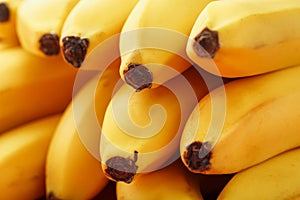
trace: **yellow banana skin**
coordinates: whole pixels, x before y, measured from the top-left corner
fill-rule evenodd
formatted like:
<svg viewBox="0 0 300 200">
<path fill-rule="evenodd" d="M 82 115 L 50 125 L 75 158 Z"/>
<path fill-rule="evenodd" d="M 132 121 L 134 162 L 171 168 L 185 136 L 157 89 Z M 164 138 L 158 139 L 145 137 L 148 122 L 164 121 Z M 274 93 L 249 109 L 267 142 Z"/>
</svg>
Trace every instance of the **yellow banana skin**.
<svg viewBox="0 0 300 200">
<path fill-rule="evenodd" d="M 38 56 L 46 57 L 47 56 L 56 56 L 60 54 L 60 45 L 59 43 L 61 31 L 63 24 L 67 16 L 72 9 L 80 0 L 45 0 L 41 1 L 37 0 L 27 0 L 22 2 L 18 10 L 17 14 L 18 14 L 16 26 L 17 26 L 17 33 L 21 44 L 23 48 L 32 53 Z"/>
<path fill-rule="evenodd" d="M 176 153 L 182 129 L 181 123 L 184 124 L 185 120 L 199 100 L 208 93 L 208 87 L 195 67 L 191 67 L 184 72 L 182 76 L 178 76 L 170 80 L 164 85 L 150 89 L 146 89 L 136 93 L 133 88 L 125 84 L 115 93 L 107 109 L 104 117 L 100 145 L 100 154 L 102 162 L 102 167 L 107 177 L 114 181 L 121 181 L 129 183 L 133 180 L 136 173 L 140 173 L 149 172 L 155 170 L 161 166 Z M 201 74 L 211 81 L 211 87 L 216 87 L 224 83 L 219 78 L 203 71 Z M 117 168 L 120 164 L 121 168 Z"/>
<path fill-rule="evenodd" d="M 300 24 L 292 19 L 299 18 L 300 14 L 300 2 L 291 0 L 286 1 L 276 0 L 270 4 L 270 0 L 263 0 L 261 1 L 216 1 L 209 4 L 199 16 L 192 29 L 186 51 L 190 59 L 209 72 L 226 77 L 241 77 L 260 74 L 300 64 L 300 54 L 299 50 L 300 40 Z M 218 69 L 213 68 L 205 62 L 211 58 L 216 64 Z"/>
<path fill-rule="evenodd" d="M 1 50 L 15 46 L 19 45 L 19 41 L 16 30 L 16 15 L 18 7 L 23 0 L 1 0 L 0 3 L 0 10 L 1 8 L 0 15 L 0 50 Z"/>
<path fill-rule="evenodd" d="M 175 70 L 180 73 L 187 69 L 191 64 L 185 55 L 185 49 L 188 38 L 193 25 L 202 9 L 213 0 L 140 0 L 133 10 L 130 14 L 123 27 L 120 37 L 120 46 L 121 58 L 120 75 L 124 81 L 138 91 L 147 88 L 155 87 L 174 77 L 174 73 L 169 72 Z M 169 68 L 170 71 L 164 71 Z"/>
<path fill-rule="evenodd" d="M 56 114 L 35 120 L 21 126 L 18 126 L 0 135 L 0 187 L 1 191 L 0 195 L 0 199 L 19 200 L 19 199 L 28 200 L 36 199 L 44 196 L 45 192 L 45 172 L 44 170 L 47 152 L 48 147 L 56 127 L 61 117 L 61 114 Z"/>
<path fill-rule="evenodd" d="M 300 117 L 300 111 L 294 107 L 300 99 L 300 92 L 299 81 L 300 67 L 298 66 L 269 73 L 231 81 L 225 85 L 226 105 L 226 113 L 224 122 L 220 131 L 217 136 L 213 135 L 214 131 L 214 127 L 210 127 L 213 117 L 211 109 L 211 97 L 215 97 L 219 100 L 221 95 L 219 88 L 211 92 L 210 96 L 204 97 L 199 103 L 195 110 L 201 111 L 201 119 L 199 122 L 199 115 L 192 113 L 184 129 L 181 140 L 181 157 L 187 167 L 193 172 L 207 174 L 225 174 L 234 173 L 259 163 L 280 153 L 293 148 L 300 146 L 300 127 L 298 122 Z M 215 113 L 221 115 L 224 113 Z"/>
<path fill-rule="evenodd" d="M 52 141 L 51 142 L 48 152 L 46 166 L 46 191 L 48 199 L 91 199 L 103 189 L 109 180 L 102 174 L 100 162 L 90 154 L 82 143 L 76 129 L 75 121 L 73 116 L 72 103 L 65 112 Z"/>
<path fill-rule="evenodd" d="M 74 67 L 80 67 L 82 63 L 85 59 L 96 46 L 105 40 L 116 34 L 119 34 L 126 19 L 129 14 L 138 0 L 129 0 L 125 2 L 122 0 L 91 0 L 87 1 L 80 1 L 69 14 L 63 26 L 60 43 L 65 60 Z"/>
<path fill-rule="evenodd" d="M 107 184 L 108 180 L 101 170 L 101 164 L 99 156 L 94 153 L 100 148 L 98 147 L 100 140 L 99 131 L 91 128 L 91 124 L 90 113 L 96 112 L 98 123 L 102 124 L 104 114 L 116 82 L 120 79 L 118 69 L 121 59 L 117 59 L 104 71 L 100 80 L 97 76 L 90 81 L 79 90 L 66 110 L 62 119 L 56 131 L 53 139 L 49 148 L 46 167 L 46 185 L 47 195 L 49 199 L 91 199 L 97 195 Z M 95 106 L 94 102 L 101 102 Z M 82 109 L 80 113 L 75 109 Z"/>
<path fill-rule="evenodd" d="M 77 71 L 76 69 L 71 68 L 66 64 L 61 56 L 60 57 L 45 59 L 33 55 L 18 46 L 13 48 L 7 49 L 0 52 L 0 60 L 3 61 L 0 68 L 0 102 L 1 106 L 0 119 L 0 132 L 7 130 L 21 124 L 46 115 L 58 113 L 63 111 L 69 103 L 72 97 L 73 84 Z"/>
<path fill-rule="evenodd" d="M 300 148 L 297 148 L 278 155 L 257 165 L 240 172 L 235 175 L 227 184 L 219 196 L 217 200 L 228 199 L 236 200 L 241 199 L 249 200 L 252 199 L 261 199 L 268 200 L 279 199 L 294 200 L 300 198 L 300 191 L 299 187 L 300 183 L 300 174 L 299 170 L 300 166 Z"/>
<path fill-rule="evenodd" d="M 138 175 L 129 185 L 123 182 L 117 182 L 116 187 L 117 199 L 122 200 L 135 200 L 139 199 L 148 200 L 154 200 L 158 199 L 165 200 L 177 199 L 184 200 L 203 200 L 202 196 L 200 192 L 200 181 L 199 177 L 195 175 L 190 173 L 184 166 L 180 160 L 178 160 L 166 167 L 156 171 L 145 174 Z"/>
</svg>

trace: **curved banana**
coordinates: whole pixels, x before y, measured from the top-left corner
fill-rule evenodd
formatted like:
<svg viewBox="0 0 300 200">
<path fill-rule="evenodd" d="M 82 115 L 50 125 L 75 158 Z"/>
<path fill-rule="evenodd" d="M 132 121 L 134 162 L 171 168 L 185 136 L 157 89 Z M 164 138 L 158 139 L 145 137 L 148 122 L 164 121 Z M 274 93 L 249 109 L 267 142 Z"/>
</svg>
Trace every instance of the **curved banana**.
<svg viewBox="0 0 300 200">
<path fill-rule="evenodd" d="M 237 1 L 216 1 L 209 4 L 198 17 L 192 29 L 186 51 L 190 59 L 209 72 L 226 77 L 241 77 L 260 74 L 300 64 L 300 51 L 298 50 L 300 45 L 300 24 L 294 20 L 300 17 L 300 2 L 292 0 L 283 1 L 281 0 L 274 0 L 271 4 L 269 0 L 256 1 L 245 1 L 239 0 Z M 216 64 L 217 68 L 212 67 L 207 61 L 212 59 Z"/>
<path fill-rule="evenodd" d="M 219 87 L 201 100 L 188 120 L 184 129 L 181 140 L 181 157 L 185 164 L 192 172 L 208 174 L 221 174 L 234 173 L 259 163 L 284 151 L 300 146 L 300 126 L 298 122 L 300 117 L 300 110 L 294 107 L 300 100 L 300 66 L 297 66 L 270 73 L 234 80 L 229 83 L 225 84 L 225 94 L 221 93 Z M 213 112 L 212 107 L 217 106 L 222 103 L 220 100 L 226 94 L 226 113 L 222 113 L 217 110 Z M 219 116 L 225 114 L 225 118 L 218 130 L 213 122 Z M 216 99 L 215 103 L 211 102 L 212 97 Z"/>
<path fill-rule="evenodd" d="M 87 82 L 82 88 L 78 89 L 78 93 L 76 93 L 71 103 L 66 110 L 60 123 L 59 124 L 49 148 L 46 166 L 46 183 L 47 197 L 50 199 L 90 199 L 94 197 L 105 187 L 108 182 L 107 178 L 103 173 L 101 169 L 101 163 L 98 154 L 100 134 L 98 129 L 94 127 L 92 115 L 95 112 L 97 116 L 97 123 L 102 124 L 104 114 L 116 83 L 120 79 L 118 71 L 120 62 L 120 58 L 111 64 L 102 74 L 100 79 L 96 77 Z M 95 101 L 99 103 L 95 107 Z"/>
<path fill-rule="evenodd" d="M 244 199 L 242 200 L 263 199 L 267 200 L 278 199 L 289 199 L 291 200 L 300 198 L 300 188 L 299 190 L 300 182 L 300 147 L 292 150 L 285 152 L 261 163 L 238 173 L 232 178 L 224 188 L 220 194 L 218 200 L 226 199 L 237 200 Z"/>
<path fill-rule="evenodd" d="M 102 162 L 102 167 L 107 177 L 114 181 L 123 181 L 127 183 L 131 182 L 136 173 L 150 172 L 163 166 L 168 159 L 173 160 L 176 155 L 179 144 L 179 140 L 183 126 L 188 116 L 194 107 L 203 96 L 211 89 L 223 84 L 223 80 L 204 71 L 200 72 L 194 67 L 191 67 L 182 74 L 172 79 L 159 87 L 151 89 L 147 89 L 137 92 L 131 87 L 125 84 L 115 93 L 107 109 L 104 117 L 100 145 L 100 154 Z"/>
<path fill-rule="evenodd" d="M 128 200 L 135 200 L 139 199 L 146 200 L 157 200 L 155 199 L 166 200 L 176 199 L 185 200 L 202 200 L 203 198 L 200 192 L 200 180 L 198 176 L 189 172 L 184 166 L 180 160 L 178 160 L 163 169 L 138 176 L 129 184 L 121 182 L 117 182 L 116 189 L 117 199 Z"/>
<path fill-rule="evenodd" d="M 16 30 L 16 15 L 18 7 L 23 0 L 1 0 L 0 3 L 0 50 L 8 48 L 19 45 L 19 41 Z"/>
<path fill-rule="evenodd" d="M 27 0 L 22 2 L 18 10 L 17 25 L 17 31 L 20 42 L 23 48 L 32 53 L 36 55 L 45 57 L 48 56 L 57 56 L 60 52 L 60 46 L 59 41 L 62 27 L 65 20 L 67 16 L 72 9 L 80 0 L 42 0 L 44 1 L 36 0 Z"/>
<path fill-rule="evenodd" d="M 202 10 L 211 0 L 140 0 L 130 14 L 122 29 L 120 37 L 120 48 L 121 58 L 120 75 L 124 81 L 138 91 L 145 88 L 156 87 L 166 81 L 190 67 L 191 63 L 188 59 L 185 53 L 185 49 L 188 38 L 193 25 Z M 175 71 L 178 73 L 173 73 Z"/>
<path fill-rule="evenodd" d="M 80 67 L 86 56 L 100 43 L 114 35 L 120 33 L 122 27 L 127 17 L 138 0 L 129 0 L 125 2 L 122 0 L 91 0 L 87 1 L 80 1 L 69 14 L 63 26 L 60 43 L 62 48 L 62 52 L 66 61 L 75 67 Z"/>
<path fill-rule="evenodd" d="M 76 76 L 77 70 L 71 68 L 66 64 L 61 56 L 51 59 L 47 59 L 32 55 L 20 47 L 17 47 L 7 49 L 0 52 L 1 67 L 0 68 L 0 103 L 1 107 L 0 118 L 0 133 L 15 126 L 46 115 L 62 112 L 72 99 L 73 84 Z"/>
<path fill-rule="evenodd" d="M 0 199 L 19 200 L 19 199 L 28 200 L 37 199 L 44 196 L 45 192 L 45 173 L 44 169 L 48 147 L 61 116 L 61 114 L 57 114 L 37 119 L 21 126 L 16 127 L 0 135 L 0 191 Z"/>
</svg>

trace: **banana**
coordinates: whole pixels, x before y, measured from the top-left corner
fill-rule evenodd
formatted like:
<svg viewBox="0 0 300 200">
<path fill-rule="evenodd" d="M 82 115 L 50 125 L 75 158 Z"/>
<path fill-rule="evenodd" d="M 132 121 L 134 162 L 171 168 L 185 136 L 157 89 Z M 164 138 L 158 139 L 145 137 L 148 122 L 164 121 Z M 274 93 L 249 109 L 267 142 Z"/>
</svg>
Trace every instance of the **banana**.
<svg viewBox="0 0 300 200">
<path fill-rule="evenodd" d="M 36 0 L 24 0 L 19 7 L 17 14 L 17 21 L 16 25 L 18 37 L 23 48 L 32 53 L 36 55 L 44 57 L 51 56 L 57 56 L 60 52 L 60 46 L 59 41 L 62 27 L 65 20 L 67 16 L 72 9 L 80 0 L 42 0 L 44 1 Z"/>
<path fill-rule="evenodd" d="M 300 170 L 299 172 L 300 164 L 300 148 L 297 148 L 278 155 L 257 165 L 240 172 L 235 175 L 228 183 L 222 191 L 217 200 L 227 199 L 236 200 L 242 199 L 246 200 L 259 199 L 269 200 L 278 199 L 289 199 L 291 200 L 300 199 Z"/>
<path fill-rule="evenodd" d="M 135 200 L 139 199 L 146 200 L 157 200 L 155 199 L 166 200 L 176 199 L 185 200 L 202 200 L 203 198 L 200 192 L 200 182 L 198 176 L 189 172 L 184 166 L 180 160 L 178 160 L 168 166 L 157 171 L 141 175 L 136 177 L 136 179 L 129 184 L 122 182 L 117 182 L 116 189 L 117 199 L 128 200 Z"/>
<path fill-rule="evenodd" d="M 61 117 L 61 114 L 55 114 L 29 122 L 21 126 L 16 127 L 0 135 L 0 191 L 0 199 L 19 200 L 19 199 L 28 200 L 36 199 L 45 195 L 45 174 L 44 170 L 46 158 L 47 150 L 56 127 Z"/>
<path fill-rule="evenodd" d="M 120 34 L 120 48 L 121 58 L 120 75 L 124 81 L 138 91 L 147 88 L 153 88 L 174 77 L 188 68 L 191 64 L 185 53 L 185 49 L 189 34 L 198 15 L 211 0 L 140 0 L 130 14 L 125 23 Z"/>
<path fill-rule="evenodd" d="M 72 99 L 73 84 L 78 70 L 71 68 L 66 64 L 61 56 L 55 58 L 44 59 L 29 53 L 19 46 L 0 51 L 0 59 L 2 63 L 0 69 L 0 103 L 1 107 L 0 118 L 0 132 L 7 130 L 21 124 L 37 118 L 51 114 L 62 112 Z"/>
<path fill-rule="evenodd" d="M 104 117 L 100 145 L 100 153 L 103 171 L 110 180 L 130 183 L 133 179 L 136 173 L 151 172 L 164 165 L 168 159 L 173 160 L 176 156 L 180 137 L 182 129 L 187 117 L 200 99 L 212 89 L 223 84 L 223 80 L 204 71 L 199 72 L 192 65 L 189 69 L 159 87 L 143 90 L 137 93 L 130 85 L 125 84 L 115 93 L 107 109 Z"/>
<path fill-rule="evenodd" d="M 46 183 L 47 197 L 50 199 L 90 199 L 96 196 L 107 184 L 108 180 L 101 170 L 101 165 L 98 148 L 100 135 L 97 125 L 92 124 L 93 120 L 93 113 L 97 114 L 97 123 L 102 124 L 104 114 L 116 83 L 120 79 L 118 71 L 120 62 L 120 58 L 109 65 L 107 69 L 101 74 L 101 78 L 95 77 L 75 91 L 74 98 L 66 110 L 53 138 L 49 148 L 46 166 Z M 99 103 L 95 107 L 95 101 Z"/>
<path fill-rule="evenodd" d="M 209 72 L 226 77 L 242 77 L 261 74 L 300 64 L 300 53 L 299 49 L 300 43 L 300 23 L 294 20 L 300 17 L 300 2 L 292 0 L 283 1 L 279 0 L 270 1 L 268 0 L 256 1 L 258 0 L 250 1 L 234 0 L 236 1 L 216 1 L 209 4 L 198 17 L 192 29 L 186 49 L 187 54 L 190 59 Z M 211 60 L 213 60 L 217 67 L 211 67 Z"/>
<path fill-rule="evenodd" d="M 16 30 L 16 15 L 18 7 L 23 0 L 1 0 L 0 3 L 0 50 L 1 50 L 15 46 L 19 45 L 19 41 Z"/>
<path fill-rule="evenodd" d="M 300 66 L 296 66 L 276 71 L 250 77 L 234 80 L 224 85 L 226 93 L 224 93 L 218 88 L 202 99 L 194 110 L 187 122 L 182 135 L 181 142 L 181 157 L 188 169 L 195 173 L 212 174 L 223 174 L 234 173 L 259 163 L 284 151 L 300 146 L 300 127 L 298 122 L 300 118 L 300 110 L 295 107 L 300 99 L 300 81 L 299 77 L 300 71 Z M 226 110 L 214 110 L 213 107 L 219 107 L 222 103 Z M 225 116 L 223 121 L 220 116 Z"/>
<path fill-rule="evenodd" d="M 47 157 L 46 168 L 46 193 L 48 199 L 91 199 L 102 190 L 108 182 L 108 180 L 102 172 L 100 162 L 90 154 L 82 143 L 76 129 L 75 121 L 73 115 L 72 105 L 71 103 L 65 112 L 61 122 L 60 123 L 50 144 Z"/>
<path fill-rule="evenodd" d="M 96 46 L 112 36 L 120 33 L 122 27 L 127 17 L 138 0 L 130 0 L 125 2 L 122 0 L 91 0 L 87 1 L 80 1 L 69 14 L 62 28 L 60 43 L 65 60 L 74 67 L 80 67 L 85 58 Z"/>
</svg>

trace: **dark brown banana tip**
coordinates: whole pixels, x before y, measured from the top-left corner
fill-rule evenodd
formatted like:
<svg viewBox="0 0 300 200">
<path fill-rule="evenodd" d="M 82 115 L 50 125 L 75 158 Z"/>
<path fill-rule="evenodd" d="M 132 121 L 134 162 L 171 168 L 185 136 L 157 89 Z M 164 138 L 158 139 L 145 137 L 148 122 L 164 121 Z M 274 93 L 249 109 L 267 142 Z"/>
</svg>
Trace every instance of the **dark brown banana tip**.
<svg viewBox="0 0 300 200">
<path fill-rule="evenodd" d="M 60 50 L 59 40 L 59 36 L 57 34 L 53 33 L 49 33 L 42 35 L 42 36 L 39 41 L 40 46 L 39 48 L 45 55 L 50 56 L 54 55 L 58 55 Z"/>
<path fill-rule="evenodd" d="M 9 20 L 10 15 L 10 11 L 7 5 L 5 4 L 7 3 L 0 3 L 0 22 L 5 22 Z"/>
<path fill-rule="evenodd" d="M 113 157 L 106 161 L 106 163 L 105 163 L 107 167 L 105 170 L 105 174 L 113 180 L 117 182 L 120 181 L 127 183 L 130 183 L 133 179 L 135 175 L 138 168 L 137 164 L 136 166 L 135 164 L 137 160 L 137 152 L 135 151 L 134 155 L 134 159 L 129 158 L 125 158 L 118 156 Z"/>
<path fill-rule="evenodd" d="M 199 57 L 208 57 L 212 58 L 216 55 L 215 54 L 220 47 L 218 33 L 217 31 L 213 31 L 207 28 L 205 28 L 194 38 L 196 42 L 193 45 L 194 50 Z M 205 51 L 202 50 L 204 49 Z"/>
<path fill-rule="evenodd" d="M 74 66 L 75 67 L 80 67 L 85 58 L 89 44 L 89 40 L 84 38 L 84 39 L 79 38 L 81 37 L 74 36 L 70 36 L 68 37 L 64 37 L 62 41 L 63 43 L 62 49 L 65 60 Z"/>
<path fill-rule="evenodd" d="M 49 200 L 63 200 L 61 199 L 60 199 L 55 196 L 53 192 L 50 192 L 47 197 L 46 199 Z"/>
<path fill-rule="evenodd" d="M 211 149 L 211 145 L 207 142 L 201 143 L 203 142 L 196 142 L 198 141 L 191 143 L 186 149 L 183 156 L 184 160 L 184 161 L 188 167 L 191 171 L 197 171 L 202 172 L 208 170 L 210 167 Z"/>
<path fill-rule="evenodd" d="M 128 66 L 128 70 L 124 71 L 124 78 L 126 83 L 131 86 L 138 92 L 146 88 L 151 88 L 152 86 L 153 79 L 152 74 L 149 70 L 149 69 L 144 66 L 140 64 L 129 64 Z"/>
</svg>

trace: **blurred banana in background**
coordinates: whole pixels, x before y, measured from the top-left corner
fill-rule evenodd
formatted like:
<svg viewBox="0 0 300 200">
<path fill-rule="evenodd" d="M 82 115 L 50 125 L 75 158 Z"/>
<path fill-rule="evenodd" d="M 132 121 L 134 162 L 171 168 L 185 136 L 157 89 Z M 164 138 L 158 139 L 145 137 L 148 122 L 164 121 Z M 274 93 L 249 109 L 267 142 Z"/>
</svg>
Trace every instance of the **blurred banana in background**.
<svg viewBox="0 0 300 200">
<path fill-rule="evenodd" d="M 61 118 L 61 113 L 40 118 L 20 126 L 18 126 L 6 132 L 1 133 L 0 138 L 0 191 L 0 199 L 19 200 L 17 199 L 28 200 L 37 199 L 43 197 L 45 193 L 45 164 L 48 147 L 58 123 Z"/>
<path fill-rule="evenodd" d="M 300 184 L 300 148 L 295 148 L 267 160 L 253 167 L 242 171 L 236 174 L 227 184 L 222 191 L 218 197 L 218 200 L 227 199 L 236 200 L 245 199 L 243 200 L 262 199 L 292 199 L 296 200 L 300 198 L 300 192 L 299 188 Z"/>
<path fill-rule="evenodd" d="M 61 56 L 51 59 L 44 59 L 29 53 L 19 46 L 15 47 L 0 51 L 0 58 L 1 62 L 0 71 L 0 103 L 1 107 L 0 118 L 0 132 L 7 130 L 21 124 L 40 117 L 61 112 L 63 111 L 72 99 L 73 84 L 78 70 L 69 67 L 63 60 Z"/>
</svg>

